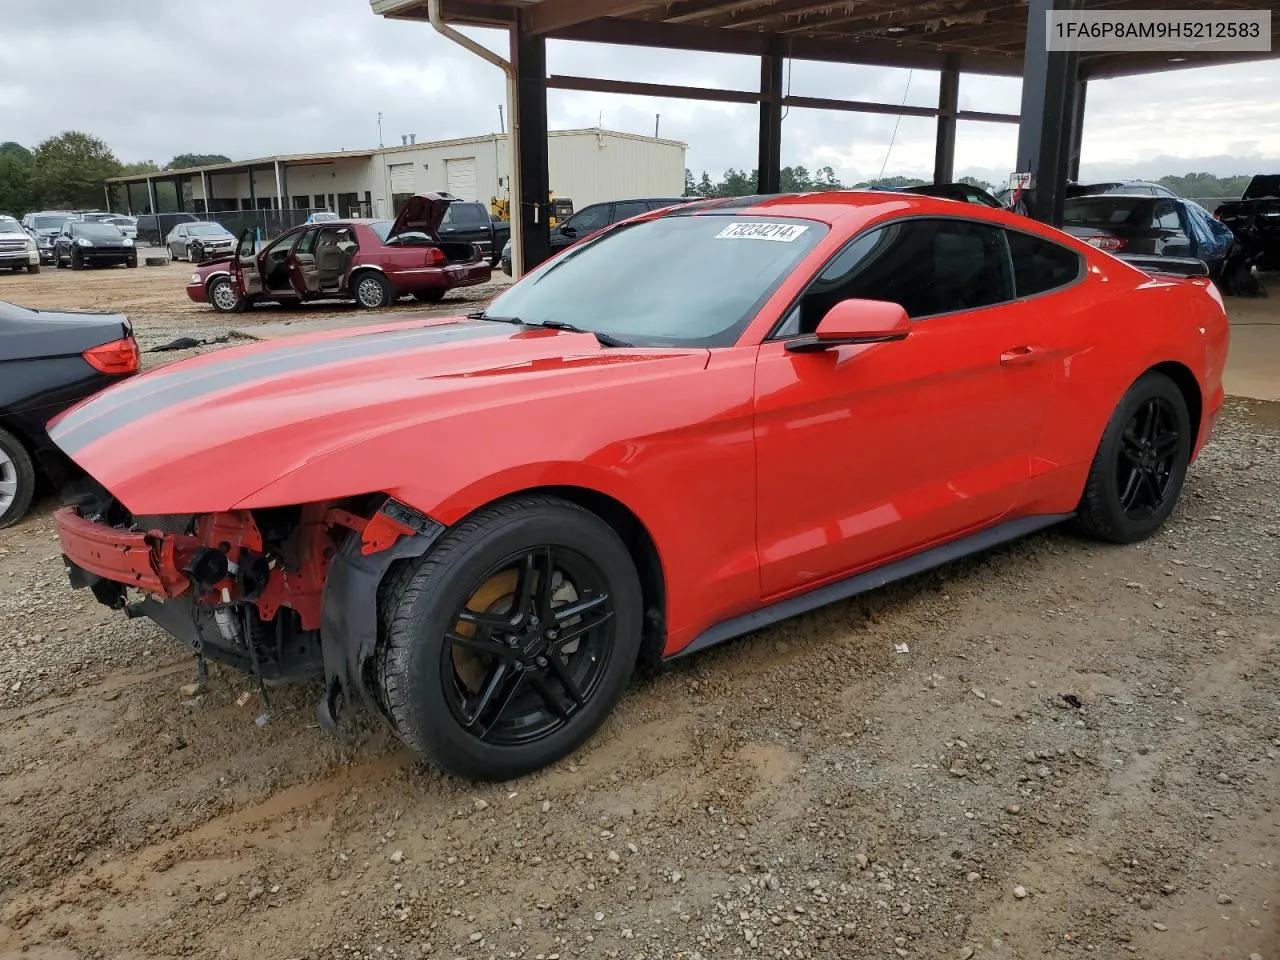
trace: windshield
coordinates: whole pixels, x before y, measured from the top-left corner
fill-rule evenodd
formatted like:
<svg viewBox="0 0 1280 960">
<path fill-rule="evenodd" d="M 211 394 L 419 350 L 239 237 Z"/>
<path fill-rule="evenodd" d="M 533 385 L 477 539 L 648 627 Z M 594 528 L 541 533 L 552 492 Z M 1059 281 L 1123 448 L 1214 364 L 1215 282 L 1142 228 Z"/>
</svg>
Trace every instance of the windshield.
<svg viewBox="0 0 1280 960">
<path fill-rule="evenodd" d="M 1254 177 L 1243 195 L 1243 199 L 1280 198 L 1280 175 L 1259 175 Z"/>
<path fill-rule="evenodd" d="M 73 228 L 73 235 L 97 241 L 118 241 L 124 236 L 119 229 L 113 225 L 101 223 L 78 223 Z"/>
<path fill-rule="evenodd" d="M 497 318 L 517 318 L 528 325 L 555 321 L 617 338 L 638 346 L 732 346 L 764 301 L 828 232 L 827 226 L 813 221 L 764 217 L 752 219 L 719 215 L 676 215 L 620 226 L 540 267 L 490 303 L 485 314 Z"/>
<path fill-rule="evenodd" d="M 5 217 L 0 217 L 0 233 L 24 233 L 20 224 L 17 220 Z"/>
<path fill-rule="evenodd" d="M 56 216 L 37 216 L 33 218 L 33 225 L 35 229 L 49 229 L 60 228 L 70 217 L 66 215 L 58 215 Z"/>
<path fill-rule="evenodd" d="M 1153 198 L 1110 196 L 1092 196 L 1066 200 L 1064 210 L 1064 223 L 1070 225 L 1082 225 L 1103 227 L 1140 224 L 1150 221 L 1151 208 L 1154 202 Z"/>
<path fill-rule="evenodd" d="M 198 236 L 231 236 L 229 231 L 219 224 L 213 223 L 192 223 L 187 226 L 187 231 L 189 235 Z"/>
</svg>

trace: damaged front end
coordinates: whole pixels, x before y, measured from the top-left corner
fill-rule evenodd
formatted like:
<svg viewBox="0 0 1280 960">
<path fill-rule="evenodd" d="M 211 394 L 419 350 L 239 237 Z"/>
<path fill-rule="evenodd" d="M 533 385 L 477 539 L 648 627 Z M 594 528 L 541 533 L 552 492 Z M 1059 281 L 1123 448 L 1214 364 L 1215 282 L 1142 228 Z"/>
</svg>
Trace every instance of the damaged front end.
<svg viewBox="0 0 1280 960">
<path fill-rule="evenodd" d="M 221 663 L 252 675 L 262 687 L 324 676 L 325 692 L 317 711 L 322 727 L 335 731 L 339 712 L 355 690 L 369 703 L 366 665 L 375 654 L 378 637 L 377 589 L 393 563 L 423 555 L 445 529 L 414 509 L 384 496 L 266 509 L 232 511 L 200 515 L 133 516 L 104 490 L 83 494 L 55 514 L 56 527 L 73 589 L 89 588 L 98 601 L 131 617 L 146 616 L 178 639 L 202 659 Z"/>
</svg>

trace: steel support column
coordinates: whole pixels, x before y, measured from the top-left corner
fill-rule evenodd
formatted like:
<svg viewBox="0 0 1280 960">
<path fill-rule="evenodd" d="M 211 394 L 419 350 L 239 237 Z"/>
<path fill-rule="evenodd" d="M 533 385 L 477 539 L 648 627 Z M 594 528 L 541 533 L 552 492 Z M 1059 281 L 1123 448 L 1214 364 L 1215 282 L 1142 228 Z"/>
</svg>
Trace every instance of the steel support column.
<svg viewBox="0 0 1280 960">
<path fill-rule="evenodd" d="M 1068 165 L 1068 180 L 1073 181 L 1079 181 L 1079 175 L 1087 90 L 1087 81 L 1082 79 L 1076 85 L 1074 108 L 1072 119 L 1070 150 L 1070 157 Z"/>
<path fill-rule="evenodd" d="M 938 114 L 937 118 L 934 178 L 934 183 L 951 183 L 954 179 L 957 120 L 959 109 L 959 88 L 960 74 L 958 57 L 950 55 L 940 77 Z"/>
<path fill-rule="evenodd" d="M 1061 226 L 1071 145 L 1071 126 L 1078 83 L 1078 52 L 1047 51 L 1047 16 L 1050 10 L 1080 10 L 1083 0 L 1029 0 L 1017 161 L 1018 172 L 1031 173 L 1032 183 L 1024 198 L 1027 214 L 1050 225 Z"/>
<path fill-rule="evenodd" d="M 511 106 L 511 134 L 514 139 L 517 170 L 513 174 L 520 179 L 520 206 L 511 211 L 512 230 L 519 230 L 522 243 L 523 272 L 531 271 L 550 256 L 548 217 L 550 210 L 547 98 L 546 43 L 544 37 L 528 35 L 527 12 L 521 8 L 511 34 L 511 60 L 516 72 L 515 101 Z"/>
<path fill-rule="evenodd" d="M 783 77 L 785 50 L 783 38 L 776 36 L 769 39 L 767 51 L 761 58 L 761 73 L 759 115 L 759 145 L 757 169 L 758 173 L 757 192 L 767 194 L 780 193 Z"/>
<path fill-rule="evenodd" d="M 148 202 L 149 208 L 147 212 L 153 214 L 158 213 L 153 182 L 150 177 L 146 177 L 146 182 Z"/>
</svg>

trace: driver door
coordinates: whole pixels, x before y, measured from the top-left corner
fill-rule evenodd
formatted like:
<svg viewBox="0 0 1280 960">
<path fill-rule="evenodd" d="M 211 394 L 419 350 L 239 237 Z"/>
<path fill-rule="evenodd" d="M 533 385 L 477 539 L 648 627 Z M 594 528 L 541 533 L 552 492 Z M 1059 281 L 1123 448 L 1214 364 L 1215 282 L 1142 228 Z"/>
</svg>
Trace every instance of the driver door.
<svg viewBox="0 0 1280 960">
<path fill-rule="evenodd" d="M 241 232 L 232 266 L 233 281 L 242 297 L 251 297 L 263 293 L 263 283 L 257 260 L 255 246 L 256 234 L 254 228 L 248 227 Z"/>
<path fill-rule="evenodd" d="M 996 523 L 1021 500 L 1030 478 L 1030 454 L 1047 410 L 1053 378 L 1052 365 L 1038 341 L 1041 317 L 1026 304 L 1015 302 L 1004 231 L 967 221 L 915 219 L 888 224 L 857 237 L 825 267 L 773 338 L 760 347 L 756 377 L 757 531 L 763 597 L 772 598 L 833 581 Z M 912 319 L 910 335 L 902 342 L 836 346 L 820 352 L 788 352 L 786 339 L 812 332 L 831 305 L 852 298 L 899 302 Z"/>
</svg>

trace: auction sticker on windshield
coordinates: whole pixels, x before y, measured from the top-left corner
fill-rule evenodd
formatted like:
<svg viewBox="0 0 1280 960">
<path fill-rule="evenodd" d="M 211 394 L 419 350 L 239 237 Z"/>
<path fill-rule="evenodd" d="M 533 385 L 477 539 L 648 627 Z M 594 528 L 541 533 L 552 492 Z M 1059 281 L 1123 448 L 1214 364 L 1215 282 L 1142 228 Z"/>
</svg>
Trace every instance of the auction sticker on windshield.
<svg viewBox="0 0 1280 960">
<path fill-rule="evenodd" d="M 808 230 L 808 225 L 759 222 L 737 222 L 726 227 L 717 235 L 715 239 L 750 239 L 792 243 Z"/>
</svg>

